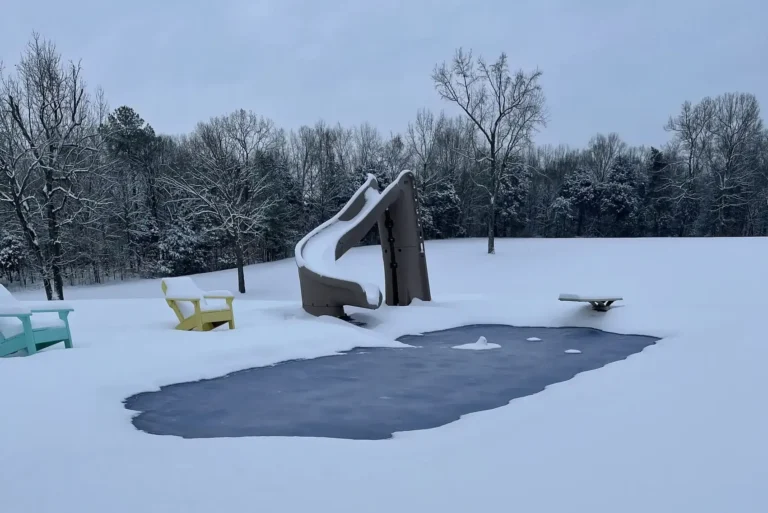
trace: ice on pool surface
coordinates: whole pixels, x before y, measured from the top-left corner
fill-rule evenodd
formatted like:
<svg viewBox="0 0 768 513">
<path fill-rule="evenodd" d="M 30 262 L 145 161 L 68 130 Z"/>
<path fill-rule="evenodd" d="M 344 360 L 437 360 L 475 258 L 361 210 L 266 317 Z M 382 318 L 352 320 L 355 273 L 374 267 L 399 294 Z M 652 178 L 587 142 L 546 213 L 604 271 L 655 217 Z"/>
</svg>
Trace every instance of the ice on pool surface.
<svg viewBox="0 0 768 513">
<path fill-rule="evenodd" d="M 647 336 L 615 334 L 590 328 L 525 328 L 501 325 L 472 325 L 413 336 L 400 337 L 400 341 L 413 346 L 406 348 L 359 348 L 334 356 L 284 362 L 273 366 L 247 369 L 218 378 L 162 387 L 161 391 L 138 394 L 126 400 L 126 408 L 142 412 L 132 420 L 136 427 L 149 433 L 174 435 L 190 438 L 261 436 L 295 436 L 361 439 L 385 439 L 397 432 L 432 428 L 449 423 L 466 414 L 503 406 L 513 399 L 541 391 L 548 385 L 570 379 L 577 373 L 595 369 L 638 352 L 660 339 Z M 545 342 L 530 345 L 525 339 L 537 333 Z M 580 359 L 567 356 L 575 347 L 582 353 Z M 486 349 L 470 351 L 456 349 Z"/>
</svg>

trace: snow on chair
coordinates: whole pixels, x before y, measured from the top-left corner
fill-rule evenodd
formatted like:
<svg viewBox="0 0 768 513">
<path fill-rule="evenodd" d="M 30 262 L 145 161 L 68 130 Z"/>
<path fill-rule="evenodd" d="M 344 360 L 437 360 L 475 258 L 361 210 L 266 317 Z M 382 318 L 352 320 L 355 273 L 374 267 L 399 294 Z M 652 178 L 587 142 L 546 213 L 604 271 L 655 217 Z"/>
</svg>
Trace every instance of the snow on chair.
<svg viewBox="0 0 768 513">
<path fill-rule="evenodd" d="M 198 288 L 192 279 L 188 277 L 162 278 L 161 285 L 167 303 L 177 316 L 179 323 L 174 329 L 188 331 L 192 330 L 201 331 L 209 331 L 228 322 L 229 329 L 235 329 L 234 315 L 232 303 L 235 296 L 230 292 L 225 290 L 210 291 L 205 292 Z"/>
<path fill-rule="evenodd" d="M 59 306 L 30 307 L 17 300 L 0 284 L 0 357 L 9 355 L 24 350 L 28 356 L 60 342 L 64 342 L 65 348 L 72 348 L 72 339 L 68 320 L 68 316 L 72 309 L 58 302 Z M 56 318 L 45 314 L 58 314 Z"/>
</svg>

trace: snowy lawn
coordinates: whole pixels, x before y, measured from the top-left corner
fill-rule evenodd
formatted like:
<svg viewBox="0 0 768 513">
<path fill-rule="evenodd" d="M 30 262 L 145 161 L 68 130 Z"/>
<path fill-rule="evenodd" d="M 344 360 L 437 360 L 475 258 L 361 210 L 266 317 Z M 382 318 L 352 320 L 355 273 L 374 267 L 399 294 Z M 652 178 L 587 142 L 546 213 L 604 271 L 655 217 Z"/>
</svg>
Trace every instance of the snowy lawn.
<svg viewBox="0 0 768 513">
<path fill-rule="evenodd" d="M 434 301 L 406 307 L 351 312 L 366 325 L 365 329 L 333 319 L 309 317 L 301 309 L 296 266 L 293 260 L 255 266 L 246 270 L 248 293 L 235 299 L 237 329 L 200 333 L 174 332 L 175 317 L 163 300 L 158 280 L 67 290 L 75 349 L 52 348 L 32 357 L 0 359 L 0 460 L 5 476 L 0 482 L 0 511 L 12 513 L 75 512 L 341 512 L 623 512 L 768 512 L 768 448 L 766 302 L 768 239 L 565 240 L 498 240 L 496 255 L 485 255 L 485 240 L 428 242 L 427 258 Z M 397 345 L 397 336 L 472 323 L 503 323 L 524 326 L 581 326 L 664 338 L 643 352 L 489 411 L 475 413 L 436 429 L 400 433 L 385 441 L 294 438 L 183 439 L 137 432 L 121 400 L 164 385 L 297 358 L 311 358 L 361 346 Z M 341 260 L 354 277 L 384 285 L 379 247 L 353 250 Z M 559 293 L 614 292 L 625 298 L 608 313 L 593 312 L 588 305 L 558 302 Z M 202 290 L 237 289 L 234 271 L 193 277 Z M 41 299 L 38 293 L 16 293 L 19 299 Z"/>
</svg>

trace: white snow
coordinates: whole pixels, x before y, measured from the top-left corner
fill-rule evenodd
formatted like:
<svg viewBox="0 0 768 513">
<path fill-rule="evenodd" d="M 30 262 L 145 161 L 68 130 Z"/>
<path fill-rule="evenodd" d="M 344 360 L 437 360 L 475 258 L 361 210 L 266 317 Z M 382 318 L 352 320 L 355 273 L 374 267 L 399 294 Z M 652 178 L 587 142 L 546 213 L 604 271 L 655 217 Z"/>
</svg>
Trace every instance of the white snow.
<svg viewBox="0 0 768 513">
<path fill-rule="evenodd" d="M 220 290 L 205 291 L 204 296 L 207 298 L 235 298 L 234 294 L 228 290 L 222 290 L 224 289 Z"/>
<path fill-rule="evenodd" d="M 425 244 L 434 301 L 352 312 L 367 328 L 328 318 L 311 318 L 301 310 L 296 264 L 293 259 L 246 268 L 248 293 L 234 299 L 237 329 L 194 334 L 172 330 L 177 320 L 164 301 L 158 279 L 65 290 L 76 348 L 66 351 L 60 344 L 31 357 L 0 358 L 0 509 L 7 512 L 62 513 L 76 512 L 147 513 L 263 510 L 285 512 L 328 511 L 349 512 L 488 511 L 631 513 L 695 511 L 699 513 L 759 513 L 768 510 L 768 427 L 765 323 L 768 239 L 673 239 L 561 240 L 496 240 L 496 255 L 486 255 L 486 240 L 436 241 Z M 295 358 L 313 358 L 360 346 L 400 345 L 394 337 L 463 325 L 494 323 L 528 326 L 578 326 L 665 337 L 642 352 L 493 410 L 474 413 L 436 429 L 398 433 L 389 441 L 359 441 L 288 437 L 193 439 L 151 435 L 135 430 L 121 401 L 128 396 L 177 382 L 206 378 Z M 625 307 L 604 313 L 557 301 L 559 290 L 581 290 L 608 285 L 631 297 Z M 383 285 L 380 247 L 350 250 L 343 264 L 350 274 Z M 204 290 L 234 287 L 234 270 L 192 277 Z M 20 300 L 45 298 L 38 292 L 14 294 Z"/>
<path fill-rule="evenodd" d="M 15 304 L 11 302 L 4 302 L 0 304 L 0 313 L 5 314 L 13 315 L 18 314 L 29 314 L 32 312 L 28 306 L 21 304 Z"/>
<path fill-rule="evenodd" d="M 577 349 L 568 349 L 564 351 L 567 354 L 581 354 L 581 351 Z"/>
<path fill-rule="evenodd" d="M 597 301 L 620 300 L 622 296 L 616 295 L 607 295 L 603 293 L 583 294 L 562 293 L 558 296 L 561 300 L 580 301 Z"/>
<path fill-rule="evenodd" d="M 31 312 L 29 306 L 23 304 L 10 293 L 4 286 L 0 284 L 0 314 L 30 314 Z"/>
<path fill-rule="evenodd" d="M 454 349 L 471 350 L 486 350 L 499 348 L 502 347 L 498 344 L 493 343 L 489 343 L 485 337 L 481 336 L 476 342 L 459 345 L 451 347 Z"/>
<path fill-rule="evenodd" d="M 39 301 L 27 302 L 23 303 L 13 296 L 4 286 L 0 285 L 0 335 L 7 339 L 14 337 L 24 331 L 23 324 L 21 320 L 13 315 L 24 314 L 31 314 L 36 310 L 42 309 L 63 308 L 67 308 L 70 306 L 59 301 L 52 303 L 43 303 Z M 36 313 L 30 317 L 31 326 L 33 330 L 37 330 L 52 327 L 65 327 L 64 321 L 59 318 L 57 314 L 43 313 Z"/>
<path fill-rule="evenodd" d="M 162 281 L 165 284 L 166 288 L 165 296 L 170 299 L 196 299 L 201 300 L 203 297 L 203 291 L 197 286 L 191 278 L 185 276 L 183 277 L 177 277 L 163 278 Z"/>
<path fill-rule="evenodd" d="M 541 341 L 541 338 L 535 337 L 530 337 L 525 340 L 529 341 Z"/>
<path fill-rule="evenodd" d="M 45 314 L 34 314 L 30 319 L 31 326 L 33 330 L 38 330 L 48 328 L 64 328 L 66 323 L 55 315 Z M 11 338 L 23 332 L 24 330 L 22 322 L 16 318 L 0 318 L 0 333 L 7 339 Z"/>
</svg>

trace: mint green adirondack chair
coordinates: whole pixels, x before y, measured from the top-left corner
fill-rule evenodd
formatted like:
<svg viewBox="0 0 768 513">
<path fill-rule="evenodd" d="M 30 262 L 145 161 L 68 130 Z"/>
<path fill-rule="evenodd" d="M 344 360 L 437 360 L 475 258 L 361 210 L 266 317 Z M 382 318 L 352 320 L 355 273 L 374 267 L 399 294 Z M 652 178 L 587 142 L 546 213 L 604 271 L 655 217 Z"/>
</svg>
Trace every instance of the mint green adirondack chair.
<svg viewBox="0 0 768 513">
<path fill-rule="evenodd" d="M 0 284 L 0 358 L 26 349 L 27 355 L 31 355 L 42 349 L 63 341 L 66 348 L 72 348 L 72 341 L 68 318 L 69 313 L 74 310 L 66 307 L 56 307 L 54 302 L 50 307 L 30 308 L 17 300 Z M 58 314 L 58 318 L 48 315 L 53 313 Z"/>
</svg>

